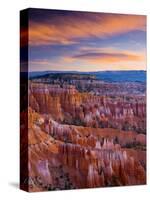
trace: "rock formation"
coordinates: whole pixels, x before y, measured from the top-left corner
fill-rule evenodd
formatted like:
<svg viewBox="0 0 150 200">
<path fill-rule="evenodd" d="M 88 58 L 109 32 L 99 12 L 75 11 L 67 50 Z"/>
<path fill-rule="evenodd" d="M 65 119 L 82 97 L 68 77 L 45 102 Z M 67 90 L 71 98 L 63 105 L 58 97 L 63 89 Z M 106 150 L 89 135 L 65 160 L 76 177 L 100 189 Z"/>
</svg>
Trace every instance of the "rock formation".
<svg viewBox="0 0 150 200">
<path fill-rule="evenodd" d="M 91 127 L 108 128 L 116 128 L 122 130 L 135 130 L 140 133 L 145 133 L 145 128 L 146 120 L 145 122 L 146 110 L 146 106 L 144 100 L 138 99 L 138 97 L 127 100 L 123 97 L 112 98 L 108 97 L 92 95 L 88 93 L 80 93 L 73 87 L 65 86 L 62 88 L 58 85 L 53 85 L 39 84 L 35 83 L 30 86 L 29 94 L 30 92 L 29 99 L 29 105 L 36 111 L 42 114 L 46 113 L 51 114 L 54 119 L 63 123 L 79 125 Z"/>
<path fill-rule="evenodd" d="M 29 81 L 29 106 L 27 110 L 21 113 L 22 125 L 22 134 L 26 134 L 26 127 L 28 130 L 28 154 L 29 164 L 28 162 L 29 175 L 27 179 L 30 191 L 58 190 L 63 189 L 90 188 L 94 187 L 115 186 L 145 184 L 146 180 L 146 130 L 145 126 L 146 120 L 146 109 L 145 98 L 139 94 L 135 96 L 120 94 L 115 95 L 110 94 L 110 86 L 113 89 L 120 86 L 102 83 L 106 91 L 109 87 L 109 94 L 104 94 L 102 88 L 97 89 L 100 83 L 93 79 L 89 80 L 79 80 L 75 76 L 73 80 L 69 80 L 71 84 L 61 79 L 49 80 L 49 84 L 38 80 Z M 26 149 L 25 140 L 21 142 L 22 149 Z M 28 123 L 23 119 L 28 115 Z M 89 89 L 94 85 L 93 92 Z M 133 88 L 140 87 L 133 85 Z M 22 156 L 25 156 L 22 150 Z"/>
</svg>

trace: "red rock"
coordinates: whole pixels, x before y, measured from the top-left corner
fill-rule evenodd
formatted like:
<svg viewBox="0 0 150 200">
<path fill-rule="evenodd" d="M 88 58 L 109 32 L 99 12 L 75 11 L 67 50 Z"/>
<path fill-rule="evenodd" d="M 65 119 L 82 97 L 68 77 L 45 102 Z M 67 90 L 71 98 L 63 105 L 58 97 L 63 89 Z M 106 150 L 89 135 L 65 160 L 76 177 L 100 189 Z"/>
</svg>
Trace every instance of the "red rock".
<svg viewBox="0 0 150 200">
<path fill-rule="evenodd" d="M 123 98 L 113 99 L 103 96 L 98 96 L 88 93 L 81 93 L 77 91 L 75 87 L 66 85 L 62 87 L 55 85 L 39 84 L 35 83 L 30 85 L 29 90 L 29 105 L 28 112 L 21 112 L 22 129 L 28 128 L 28 146 L 30 191 L 38 191 L 56 189 L 65 189 L 93 187 L 113 186 L 122 185 L 144 184 L 146 180 L 146 171 L 145 169 L 146 157 L 144 149 L 146 142 L 146 137 L 143 133 L 138 134 L 139 130 L 144 131 L 144 120 L 140 123 L 141 117 L 145 117 L 145 104 L 142 102 L 138 103 L 134 101 L 128 104 Z M 24 120 L 28 114 L 29 124 Z M 21 142 L 22 148 L 25 147 L 24 141 Z M 24 130 L 21 134 L 25 134 Z"/>
</svg>

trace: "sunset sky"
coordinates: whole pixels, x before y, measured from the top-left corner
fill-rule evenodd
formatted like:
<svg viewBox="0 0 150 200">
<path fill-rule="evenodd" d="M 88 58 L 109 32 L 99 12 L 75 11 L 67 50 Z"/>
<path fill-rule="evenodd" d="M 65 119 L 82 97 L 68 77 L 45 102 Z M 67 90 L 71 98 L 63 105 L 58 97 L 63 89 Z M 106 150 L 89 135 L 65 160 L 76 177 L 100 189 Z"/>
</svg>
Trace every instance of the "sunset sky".
<svg viewBox="0 0 150 200">
<path fill-rule="evenodd" d="M 131 15 L 109 14 L 100 13 L 80 12 L 36 9 L 29 9 L 29 70 L 32 71 L 59 70 L 91 71 L 112 70 L 146 70 L 146 17 L 141 15 Z M 22 38 L 26 35 L 22 33 Z M 24 45 L 20 48 L 25 49 Z"/>
</svg>

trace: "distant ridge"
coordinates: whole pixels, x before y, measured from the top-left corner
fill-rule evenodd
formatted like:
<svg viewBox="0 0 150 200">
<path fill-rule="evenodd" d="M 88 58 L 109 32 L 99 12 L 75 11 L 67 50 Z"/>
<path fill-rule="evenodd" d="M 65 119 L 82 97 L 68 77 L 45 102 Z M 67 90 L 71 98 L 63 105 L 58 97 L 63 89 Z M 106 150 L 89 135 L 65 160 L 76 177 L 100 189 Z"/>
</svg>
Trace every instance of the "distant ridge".
<svg viewBox="0 0 150 200">
<path fill-rule="evenodd" d="M 146 71 L 142 70 L 124 70 L 110 71 L 106 70 L 108 71 L 98 71 L 88 72 L 70 71 L 41 71 L 29 72 L 29 74 L 28 74 L 30 79 L 35 78 L 41 77 L 44 76 L 48 76 L 50 74 L 74 74 L 89 75 L 93 75 L 97 78 L 95 79 L 102 80 L 108 82 L 138 82 L 145 83 L 146 81 Z"/>
</svg>

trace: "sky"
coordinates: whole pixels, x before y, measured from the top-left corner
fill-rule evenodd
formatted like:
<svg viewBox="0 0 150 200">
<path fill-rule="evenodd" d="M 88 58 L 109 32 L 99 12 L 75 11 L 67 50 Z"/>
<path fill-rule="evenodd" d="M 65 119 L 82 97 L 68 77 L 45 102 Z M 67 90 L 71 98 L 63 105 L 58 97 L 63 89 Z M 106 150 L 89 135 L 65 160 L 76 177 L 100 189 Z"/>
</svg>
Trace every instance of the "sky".
<svg viewBox="0 0 150 200">
<path fill-rule="evenodd" d="M 67 11 L 55 10 L 33 9 L 29 9 L 29 27 L 28 31 L 29 37 L 29 71 L 46 71 L 50 70 L 69 71 L 93 71 L 116 70 L 146 70 L 146 17 L 142 15 L 125 15 L 117 14 L 97 13 L 89 12 Z M 27 31 L 25 27 L 21 32 L 22 41 L 24 41 L 24 37 L 26 37 Z M 21 51 L 24 52 L 26 48 L 26 44 L 22 42 Z M 23 59 L 22 65 L 26 62 L 26 58 Z"/>
</svg>

